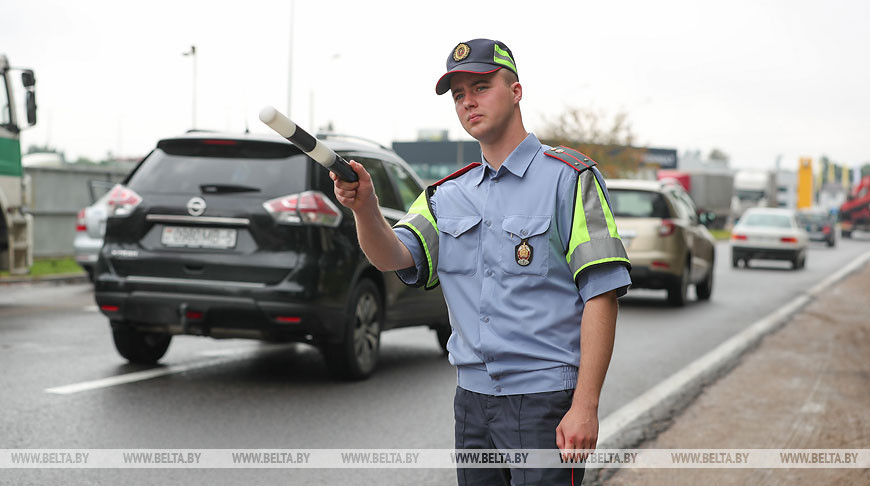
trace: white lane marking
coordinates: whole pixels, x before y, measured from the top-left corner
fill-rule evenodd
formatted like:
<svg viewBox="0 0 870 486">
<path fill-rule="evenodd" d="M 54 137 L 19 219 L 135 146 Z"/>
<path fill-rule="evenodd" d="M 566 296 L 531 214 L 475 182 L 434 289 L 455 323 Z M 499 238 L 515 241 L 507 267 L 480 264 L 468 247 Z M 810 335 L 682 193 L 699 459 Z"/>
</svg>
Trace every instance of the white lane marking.
<svg viewBox="0 0 870 486">
<path fill-rule="evenodd" d="M 86 312 L 98 312 L 99 310 L 97 306 L 95 305 L 88 305 L 90 306 L 86 306 L 82 307 L 82 310 Z"/>
<path fill-rule="evenodd" d="M 114 376 L 101 379 L 50 388 L 43 390 L 48 393 L 65 395 L 152 379 L 163 376 L 217 365 L 233 361 L 250 358 L 274 347 L 259 347 L 254 349 L 247 347 L 235 349 L 220 350 L 220 355 L 212 359 L 189 363 L 173 365 Z"/>
<path fill-rule="evenodd" d="M 653 387 L 632 401 L 610 414 L 601 421 L 598 443 L 598 448 L 619 448 L 629 446 L 619 441 L 621 437 L 626 437 L 628 430 L 636 428 L 641 419 L 654 420 L 657 408 L 665 406 L 670 401 L 680 396 L 682 390 L 702 382 L 716 370 L 725 365 L 751 347 L 767 334 L 782 324 L 819 294 L 861 267 L 870 260 L 870 252 L 866 252 L 843 268 L 765 317 L 758 321 Z"/>
</svg>

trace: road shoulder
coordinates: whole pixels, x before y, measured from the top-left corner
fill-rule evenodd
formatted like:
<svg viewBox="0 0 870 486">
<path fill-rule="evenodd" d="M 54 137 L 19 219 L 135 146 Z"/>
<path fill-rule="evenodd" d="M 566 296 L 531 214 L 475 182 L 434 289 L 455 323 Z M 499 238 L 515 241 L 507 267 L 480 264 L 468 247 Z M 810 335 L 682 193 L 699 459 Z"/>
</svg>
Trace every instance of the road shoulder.
<svg viewBox="0 0 870 486">
<path fill-rule="evenodd" d="M 674 418 L 670 427 L 639 447 L 654 449 L 854 449 L 870 447 L 870 359 L 870 277 L 870 264 L 820 295 L 778 331 L 766 337 L 756 349 L 743 357 L 730 373 L 705 388 L 695 402 Z M 757 483 L 808 484 L 870 484 L 870 469 L 625 469 L 608 479 L 607 484 L 753 484 Z"/>
</svg>

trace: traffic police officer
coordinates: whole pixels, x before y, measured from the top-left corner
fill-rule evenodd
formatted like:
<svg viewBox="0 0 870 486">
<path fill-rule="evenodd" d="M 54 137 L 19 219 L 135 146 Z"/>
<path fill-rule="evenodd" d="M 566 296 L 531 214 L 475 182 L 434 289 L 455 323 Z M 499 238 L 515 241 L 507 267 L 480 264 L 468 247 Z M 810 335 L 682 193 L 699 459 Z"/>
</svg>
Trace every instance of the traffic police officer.
<svg viewBox="0 0 870 486">
<path fill-rule="evenodd" d="M 451 92 L 459 120 L 467 132 L 480 142 L 483 162 L 471 164 L 426 189 L 393 229 L 380 214 L 370 177 L 359 163 L 350 162 L 361 180 L 353 184 L 334 179 L 337 199 L 354 212 L 360 244 L 371 262 L 383 271 L 395 270 L 405 283 L 430 289 L 440 283 L 449 309 L 452 333 L 447 345 L 450 362 L 457 367 L 458 383 L 454 404 L 457 449 L 594 449 L 598 432 L 598 400 L 612 351 L 618 298 L 629 286 L 629 262 L 610 210 L 605 183 L 593 160 L 568 147 L 547 148 L 524 129 L 519 104 L 523 94 L 513 56 L 506 44 L 486 38 L 459 43 L 449 54 L 446 73 L 437 81 L 436 94 Z M 457 469 L 459 484 L 580 484 L 583 469 L 467 469 Z"/>
</svg>

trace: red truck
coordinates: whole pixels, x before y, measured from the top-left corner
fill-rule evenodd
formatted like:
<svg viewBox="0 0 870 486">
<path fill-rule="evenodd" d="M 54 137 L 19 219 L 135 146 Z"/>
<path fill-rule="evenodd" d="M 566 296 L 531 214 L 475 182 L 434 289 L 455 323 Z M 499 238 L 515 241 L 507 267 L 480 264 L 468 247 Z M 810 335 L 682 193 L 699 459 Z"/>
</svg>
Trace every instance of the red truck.
<svg viewBox="0 0 870 486">
<path fill-rule="evenodd" d="M 863 177 L 858 184 L 853 190 L 845 203 L 840 207 L 839 214 L 841 225 L 842 237 L 851 237 L 852 231 L 858 230 L 870 232 L 870 175 Z"/>
</svg>

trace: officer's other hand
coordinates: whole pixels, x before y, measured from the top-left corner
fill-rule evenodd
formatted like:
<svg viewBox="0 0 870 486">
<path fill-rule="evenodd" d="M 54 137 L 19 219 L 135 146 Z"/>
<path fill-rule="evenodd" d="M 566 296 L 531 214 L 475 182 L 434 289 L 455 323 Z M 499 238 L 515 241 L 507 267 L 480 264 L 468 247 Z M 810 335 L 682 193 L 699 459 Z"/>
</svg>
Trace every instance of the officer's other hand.
<svg viewBox="0 0 870 486">
<path fill-rule="evenodd" d="M 558 426 L 556 432 L 557 446 L 562 452 L 563 459 L 578 462 L 586 459 L 588 452 L 580 452 L 572 453 L 571 450 L 583 450 L 590 451 L 595 449 L 597 444 L 599 422 L 598 424 L 597 408 L 588 408 L 572 405 Z"/>
<path fill-rule="evenodd" d="M 339 179 L 337 175 L 330 171 L 329 174 L 334 183 L 334 192 L 337 199 L 342 205 L 354 211 L 358 210 L 369 204 L 376 203 L 376 198 L 370 174 L 366 171 L 362 165 L 352 159 L 349 164 L 357 174 L 359 179 L 358 182 L 349 182 Z"/>
</svg>

